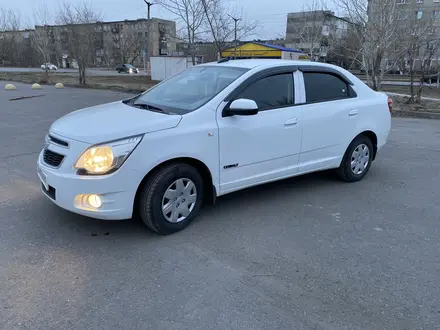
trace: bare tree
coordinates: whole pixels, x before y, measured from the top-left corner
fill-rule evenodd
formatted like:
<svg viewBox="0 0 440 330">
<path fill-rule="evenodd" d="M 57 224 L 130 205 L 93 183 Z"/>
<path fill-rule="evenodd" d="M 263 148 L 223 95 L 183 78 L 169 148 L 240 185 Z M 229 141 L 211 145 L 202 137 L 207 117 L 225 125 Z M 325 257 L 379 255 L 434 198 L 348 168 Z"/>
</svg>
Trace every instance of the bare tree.
<svg viewBox="0 0 440 330">
<path fill-rule="evenodd" d="M 362 45 L 355 32 L 354 31 L 357 27 L 350 22 L 347 22 L 347 28 L 341 37 L 335 36 L 330 36 L 330 46 L 328 52 L 327 61 L 331 63 L 337 63 L 338 65 L 351 70 L 362 67 L 363 65 L 361 53 Z"/>
<path fill-rule="evenodd" d="M 353 23 L 353 35 L 359 40 L 358 44 L 362 45 L 359 50 L 353 49 L 349 49 L 353 54 L 357 54 L 356 60 L 360 61 L 365 69 L 370 86 L 375 90 L 379 90 L 383 80 L 383 76 L 387 68 L 387 59 L 394 57 L 392 45 L 398 40 L 400 31 L 398 21 L 403 7 L 398 4 L 396 0 L 377 0 L 373 1 L 361 0 L 334 0 L 336 6 L 343 11 L 349 21 Z"/>
<path fill-rule="evenodd" d="M 79 73 L 79 85 L 86 85 L 86 76 L 85 72 L 88 65 L 93 62 L 95 54 L 95 36 L 97 23 L 100 19 L 100 15 L 94 12 L 90 6 L 86 3 L 75 5 L 65 2 L 59 11 L 58 18 L 59 23 L 65 26 L 65 31 L 67 35 L 67 39 L 69 56 L 77 61 Z"/>
<path fill-rule="evenodd" d="M 193 65 L 197 64 L 195 58 L 196 54 L 196 49 L 195 45 L 201 33 L 202 25 L 204 21 L 204 10 L 202 0 L 159 0 L 158 2 L 166 9 L 172 13 L 177 16 L 178 20 L 183 22 L 185 31 L 182 35 L 184 39 L 188 44 L 188 50 L 192 58 Z"/>
<path fill-rule="evenodd" d="M 237 41 L 246 37 L 252 34 L 258 33 L 259 25 L 257 21 L 248 21 L 244 19 L 243 15 L 226 4 L 225 0 L 201 0 L 206 19 L 205 24 L 207 24 L 207 28 L 210 32 L 209 38 L 215 42 L 218 53 L 220 53 L 228 41 L 233 40 L 236 44 Z M 238 21 L 236 25 L 234 24 L 234 20 Z"/>
<path fill-rule="evenodd" d="M 295 48 L 301 48 L 309 55 L 310 59 L 317 61 L 326 56 L 328 50 L 330 37 L 328 39 L 331 28 L 331 23 L 329 18 L 334 14 L 329 11 L 325 0 L 313 0 L 311 4 L 303 7 L 303 9 L 301 13 L 288 16 L 288 25 L 287 29 L 294 35 L 297 42 L 294 42 Z"/>
<path fill-rule="evenodd" d="M 144 43 L 144 38 L 141 32 L 125 32 L 119 31 L 119 33 L 113 34 L 113 42 L 117 49 L 122 63 L 133 63 L 141 54 Z"/>
<path fill-rule="evenodd" d="M 33 16 L 35 20 L 35 30 L 31 32 L 32 42 L 32 46 L 38 53 L 42 58 L 44 63 L 48 63 L 50 60 L 51 51 L 53 48 L 53 38 L 51 38 L 51 33 L 50 24 L 52 20 L 51 14 L 48 8 L 45 4 L 41 4 L 38 9 L 34 10 Z M 49 68 L 46 66 L 45 70 L 45 74 L 43 80 L 47 81 Z"/>
<path fill-rule="evenodd" d="M 18 42 L 18 32 L 21 26 L 21 22 L 19 14 L 14 12 L 11 10 L 6 10 L 0 7 L 0 63 L 7 61 L 12 62 L 19 58 L 18 49 L 19 51 Z"/>
<path fill-rule="evenodd" d="M 410 103 L 421 103 L 422 98 L 422 94 L 425 87 L 425 78 L 427 74 L 428 76 L 426 80 L 430 83 L 432 83 L 432 79 L 430 74 L 432 73 L 432 62 L 435 58 L 436 64 L 436 70 L 437 74 L 435 78 L 437 81 L 437 86 L 439 82 L 439 69 L 438 69 L 440 49 L 440 39 L 437 37 L 429 36 L 425 39 L 425 43 L 421 43 L 421 50 L 422 54 L 419 58 L 420 64 L 420 71 L 421 75 L 420 79 L 420 83 L 417 89 L 414 88 L 414 82 L 411 83 L 411 93 L 410 97 L 407 102 Z"/>
<path fill-rule="evenodd" d="M 438 49 L 438 43 L 433 37 L 434 33 L 433 20 L 433 15 L 424 15 L 423 11 L 419 9 L 418 5 L 414 4 L 408 4 L 400 11 L 398 19 L 401 20 L 399 37 L 395 42 L 394 46 L 395 54 L 394 62 L 398 63 L 398 67 L 401 72 L 407 71 L 410 78 L 410 97 L 407 101 L 407 103 L 421 102 L 421 94 L 423 87 L 423 78 L 420 87 L 416 93 L 415 86 L 415 78 L 417 71 L 422 72 L 422 79 L 426 70 L 427 63 L 430 63 L 432 58 Z"/>
</svg>

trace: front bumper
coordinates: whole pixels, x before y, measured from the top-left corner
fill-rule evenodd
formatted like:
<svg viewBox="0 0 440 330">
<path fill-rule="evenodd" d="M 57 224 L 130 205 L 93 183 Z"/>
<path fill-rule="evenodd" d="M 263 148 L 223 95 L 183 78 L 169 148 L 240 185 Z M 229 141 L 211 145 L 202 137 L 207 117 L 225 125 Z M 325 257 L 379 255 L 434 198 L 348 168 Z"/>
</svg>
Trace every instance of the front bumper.
<svg viewBox="0 0 440 330">
<path fill-rule="evenodd" d="M 46 147 L 54 152 L 67 154 L 64 159 L 59 168 L 54 168 L 47 165 L 43 159 L 43 150 L 39 155 L 37 163 L 37 168 L 38 176 L 42 182 L 41 189 L 48 199 L 60 207 L 71 212 L 97 219 L 116 220 L 130 219 L 132 217 L 133 205 L 137 189 L 137 185 L 130 181 L 121 169 L 109 175 L 99 176 L 78 176 L 73 166 L 76 159 L 73 155 L 79 155 L 88 146 L 82 143 L 69 141 L 70 143 L 68 153 L 66 148 L 50 144 Z M 94 209 L 81 202 L 81 195 L 85 194 L 95 194 L 101 197 L 102 203 L 100 209 Z"/>
</svg>

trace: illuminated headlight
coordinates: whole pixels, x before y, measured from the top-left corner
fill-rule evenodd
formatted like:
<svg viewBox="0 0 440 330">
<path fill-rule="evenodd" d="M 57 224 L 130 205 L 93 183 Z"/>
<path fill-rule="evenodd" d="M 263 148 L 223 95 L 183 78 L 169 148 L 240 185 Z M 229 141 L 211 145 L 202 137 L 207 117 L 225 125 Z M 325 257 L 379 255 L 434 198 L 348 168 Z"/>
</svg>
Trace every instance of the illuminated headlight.
<svg viewBox="0 0 440 330">
<path fill-rule="evenodd" d="M 92 175 L 107 174 L 116 170 L 121 166 L 133 151 L 142 139 L 142 135 L 137 136 L 92 146 L 85 151 L 79 158 L 74 166 L 78 171 L 79 174 L 88 174 Z"/>
</svg>

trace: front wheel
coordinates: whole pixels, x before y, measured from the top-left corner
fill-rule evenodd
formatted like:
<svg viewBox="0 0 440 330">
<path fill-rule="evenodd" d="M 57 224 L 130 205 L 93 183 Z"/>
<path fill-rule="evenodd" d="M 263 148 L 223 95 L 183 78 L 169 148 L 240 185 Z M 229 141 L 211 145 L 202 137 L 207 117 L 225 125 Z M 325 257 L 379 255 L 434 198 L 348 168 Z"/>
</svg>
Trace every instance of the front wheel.
<svg viewBox="0 0 440 330">
<path fill-rule="evenodd" d="M 373 158 L 373 146 L 371 140 L 367 137 L 363 135 L 360 135 L 352 141 L 352 142 L 348 147 L 340 166 L 337 170 L 337 173 L 341 179 L 347 182 L 356 182 L 361 180 L 368 172 L 370 168 Z"/>
<path fill-rule="evenodd" d="M 203 180 L 196 168 L 184 163 L 177 163 L 168 165 L 154 172 L 141 189 L 139 197 L 139 215 L 141 219 L 147 227 L 159 234 L 165 235 L 174 233 L 183 229 L 188 226 L 197 215 L 201 207 L 203 199 Z"/>
</svg>

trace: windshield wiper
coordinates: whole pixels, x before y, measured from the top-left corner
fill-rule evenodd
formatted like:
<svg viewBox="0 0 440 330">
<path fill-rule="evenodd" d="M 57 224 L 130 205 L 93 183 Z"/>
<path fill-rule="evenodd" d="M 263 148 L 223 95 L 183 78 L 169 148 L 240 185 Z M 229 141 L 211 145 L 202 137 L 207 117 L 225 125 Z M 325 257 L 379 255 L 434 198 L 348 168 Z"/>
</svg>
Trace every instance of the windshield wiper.
<svg viewBox="0 0 440 330">
<path fill-rule="evenodd" d="M 139 108 L 148 110 L 161 113 L 165 113 L 166 112 L 162 109 L 145 103 L 134 103 L 130 105 L 134 106 L 132 107 L 137 107 Z"/>
<path fill-rule="evenodd" d="M 138 94 L 140 95 L 137 95 L 131 98 L 122 100 L 123 103 L 127 105 L 132 105 L 132 103 L 136 101 L 142 94 Z"/>
</svg>

